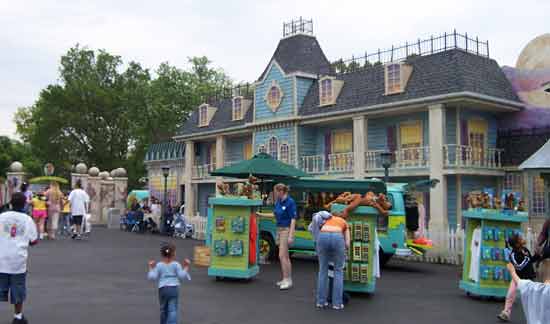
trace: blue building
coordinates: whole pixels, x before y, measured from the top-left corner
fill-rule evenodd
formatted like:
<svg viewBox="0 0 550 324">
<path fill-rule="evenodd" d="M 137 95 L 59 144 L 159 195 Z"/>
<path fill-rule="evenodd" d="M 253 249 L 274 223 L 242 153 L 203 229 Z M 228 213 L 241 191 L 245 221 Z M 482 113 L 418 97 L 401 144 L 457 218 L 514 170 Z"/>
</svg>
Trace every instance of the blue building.
<svg viewBox="0 0 550 324">
<path fill-rule="evenodd" d="M 206 215 L 208 197 L 215 194 L 215 180 L 208 171 L 252 157 L 255 152 L 266 152 L 278 159 L 297 166 L 310 174 L 321 177 L 348 178 L 380 177 L 384 174 L 379 155 L 387 151 L 393 152 L 395 160 L 390 170 L 391 182 L 406 182 L 425 179 L 439 179 L 441 183 L 428 194 L 421 194 L 418 198 L 425 206 L 430 228 L 445 229 L 461 224 L 461 209 L 465 207 L 464 198 L 468 192 L 485 188 L 503 189 L 507 169 L 503 164 L 503 150 L 497 146 L 498 121 L 522 110 L 524 106 L 497 62 L 489 57 L 488 43 L 454 32 L 385 51 L 379 51 L 346 61 L 329 62 L 312 30 L 311 22 L 299 21 L 285 25 L 283 37 L 253 85 L 253 91 L 243 94 L 235 90 L 232 96 L 204 103 L 195 110 L 174 139 L 183 153 L 177 182 L 179 199 L 186 202 L 187 215 Z M 150 166 L 157 162 L 146 160 Z"/>
</svg>

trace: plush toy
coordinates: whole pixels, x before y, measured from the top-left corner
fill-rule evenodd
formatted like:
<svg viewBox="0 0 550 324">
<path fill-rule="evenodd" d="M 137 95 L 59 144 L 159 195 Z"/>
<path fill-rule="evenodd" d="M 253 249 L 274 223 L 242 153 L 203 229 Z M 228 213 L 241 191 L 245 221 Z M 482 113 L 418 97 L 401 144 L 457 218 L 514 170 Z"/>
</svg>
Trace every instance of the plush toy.
<svg viewBox="0 0 550 324">
<path fill-rule="evenodd" d="M 491 204 L 490 197 L 488 193 L 484 192 L 481 196 L 481 202 L 482 208 L 486 209 L 490 209 L 491 208 Z"/>
<path fill-rule="evenodd" d="M 502 206 L 501 205 L 501 200 L 497 197 L 495 196 L 493 200 L 493 205 L 494 209 L 499 210 L 500 210 Z"/>
<path fill-rule="evenodd" d="M 328 203 L 324 205 L 324 207 L 326 210 L 330 210 L 332 205 L 336 203 L 339 204 L 348 204 L 353 200 L 353 196 L 355 196 L 350 193 L 352 192 L 344 192 Z"/>
<path fill-rule="evenodd" d="M 479 193 L 473 192 L 472 192 L 468 194 L 467 202 L 468 201 L 469 208 L 478 208 L 482 206 L 482 200 Z"/>
<path fill-rule="evenodd" d="M 216 184 L 216 186 L 218 190 L 219 194 L 223 196 L 228 195 L 231 193 L 229 184 L 222 182 L 220 182 Z"/>
<path fill-rule="evenodd" d="M 513 193 L 509 193 L 505 198 L 505 207 L 508 209 L 514 209 L 515 199 L 515 197 Z"/>
<path fill-rule="evenodd" d="M 517 210 L 521 212 L 526 211 L 525 201 L 524 200 L 520 200 L 518 203 Z"/>
<path fill-rule="evenodd" d="M 387 201 L 385 195 L 381 194 L 382 195 L 377 196 L 372 192 L 368 192 L 363 196 L 356 194 L 352 195 L 353 199 L 352 200 L 342 213 L 342 217 L 348 218 L 350 212 L 354 210 L 359 206 L 370 206 L 378 210 L 381 215 L 386 216 L 389 214 L 389 209 L 391 208 L 391 204 Z"/>
</svg>

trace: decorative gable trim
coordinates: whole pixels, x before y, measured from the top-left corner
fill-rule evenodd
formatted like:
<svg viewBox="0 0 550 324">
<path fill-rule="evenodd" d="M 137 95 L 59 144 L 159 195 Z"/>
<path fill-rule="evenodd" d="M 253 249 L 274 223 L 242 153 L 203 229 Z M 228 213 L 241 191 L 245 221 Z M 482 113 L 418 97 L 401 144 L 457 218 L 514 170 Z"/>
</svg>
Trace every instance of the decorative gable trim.
<svg viewBox="0 0 550 324">
<path fill-rule="evenodd" d="M 339 80 L 332 76 L 324 76 L 319 79 L 318 85 L 319 89 L 319 106 L 322 107 L 327 106 L 334 105 L 342 89 L 344 84 L 344 80 Z M 322 92 L 323 81 L 330 80 L 330 94 L 329 98 L 321 96 Z"/>
<path fill-rule="evenodd" d="M 265 74 L 264 74 L 263 78 L 254 83 L 253 85 L 258 85 L 264 82 L 268 76 L 270 71 L 271 71 L 274 66 L 278 68 L 285 78 L 288 76 L 287 74 L 277 62 L 277 61 L 273 59 L 268 66 L 268 67 Z"/>
<path fill-rule="evenodd" d="M 198 126 L 201 127 L 208 127 L 212 119 L 218 108 L 210 106 L 209 104 L 205 103 L 199 106 L 198 119 Z M 203 117 L 203 114 L 207 115 Z"/>
<path fill-rule="evenodd" d="M 280 106 L 282 102 L 284 97 L 284 93 L 282 89 L 277 81 L 273 80 L 270 86 L 268 87 L 266 92 L 264 98 L 268 107 L 275 113 L 278 109 Z M 271 89 L 275 87 L 276 88 L 277 88 L 279 94 L 278 99 L 279 100 L 274 101 L 270 101 L 270 97 Z"/>
<path fill-rule="evenodd" d="M 413 69 L 412 65 L 408 64 L 404 62 L 393 62 L 384 65 L 384 71 L 385 95 L 389 95 L 398 94 L 405 92 L 408 81 L 412 73 Z M 390 76 L 389 70 L 393 68 L 398 68 L 397 75 Z M 397 84 L 395 82 L 395 77 L 398 77 Z"/>
</svg>

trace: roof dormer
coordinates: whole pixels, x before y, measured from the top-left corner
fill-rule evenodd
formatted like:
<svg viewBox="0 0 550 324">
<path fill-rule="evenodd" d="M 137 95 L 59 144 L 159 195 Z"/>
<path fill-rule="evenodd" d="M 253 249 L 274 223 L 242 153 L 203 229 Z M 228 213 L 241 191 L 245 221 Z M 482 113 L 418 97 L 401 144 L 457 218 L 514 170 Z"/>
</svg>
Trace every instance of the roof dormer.
<svg viewBox="0 0 550 324">
<path fill-rule="evenodd" d="M 232 121 L 242 120 L 246 114 L 248 110 L 252 104 L 252 100 L 246 99 L 242 96 L 235 96 L 232 100 Z"/>
<path fill-rule="evenodd" d="M 217 110 L 217 108 L 205 103 L 200 106 L 199 107 L 199 113 L 198 126 L 201 127 L 208 127 L 213 117 Z"/>
<path fill-rule="evenodd" d="M 330 76 L 324 76 L 319 79 L 319 106 L 323 106 L 334 105 L 342 89 L 344 84 L 344 80 L 339 80 L 334 77 Z"/>
<path fill-rule="evenodd" d="M 405 62 L 393 62 L 385 65 L 384 68 L 385 91 L 385 95 L 399 94 L 405 91 L 408 81 L 412 73 L 413 67 Z"/>
</svg>

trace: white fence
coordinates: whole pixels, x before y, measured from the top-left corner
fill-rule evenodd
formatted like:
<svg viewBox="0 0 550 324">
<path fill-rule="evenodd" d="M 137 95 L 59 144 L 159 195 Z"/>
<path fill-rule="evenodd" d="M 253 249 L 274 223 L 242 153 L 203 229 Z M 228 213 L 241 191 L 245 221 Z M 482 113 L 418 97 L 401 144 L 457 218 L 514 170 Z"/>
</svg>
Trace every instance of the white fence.
<svg viewBox="0 0 550 324">
<path fill-rule="evenodd" d="M 205 217 L 200 216 L 196 215 L 198 216 L 190 216 L 192 217 L 185 216 L 185 220 L 186 224 L 190 224 L 193 225 L 194 230 L 192 238 L 194 239 L 201 240 L 205 240 L 206 236 L 207 222 L 207 218 Z"/>
<path fill-rule="evenodd" d="M 437 232 L 426 230 L 424 230 L 425 236 L 433 242 L 434 248 L 423 256 L 416 256 L 406 257 L 406 259 L 422 262 L 460 265 L 463 264 L 465 243 L 464 245 L 465 235 L 464 231 L 459 224 L 456 229 L 450 229 L 444 232 L 439 231 Z M 530 227 L 524 234 L 529 250 L 533 252 L 535 248 L 536 239 L 536 235 Z"/>
</svg>

